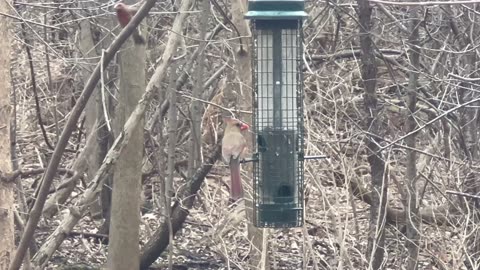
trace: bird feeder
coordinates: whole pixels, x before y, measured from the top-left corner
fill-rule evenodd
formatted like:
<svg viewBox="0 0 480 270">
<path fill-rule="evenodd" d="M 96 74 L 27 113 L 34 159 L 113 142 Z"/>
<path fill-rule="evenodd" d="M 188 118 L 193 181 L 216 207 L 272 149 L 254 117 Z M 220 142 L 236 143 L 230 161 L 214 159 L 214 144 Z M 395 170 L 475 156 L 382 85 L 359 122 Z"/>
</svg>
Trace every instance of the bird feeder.
<svg viewBox="0 0 480 270">
<path fill-rule="evenodd" d="M 254 199 L 254 222 L 257 227 L 270 227 L 274 228 L 289 227 L 297 227 L 303 224 L 304 200 L 303 196 L 304 168 L 303 82 L 302 75 L 302 20 L 306 15 L 303 0 L 249 0 L 246 18 L 251 20 L 253 40 L 253 127 L 256 138 L 254 145 Z"/>
</svg>

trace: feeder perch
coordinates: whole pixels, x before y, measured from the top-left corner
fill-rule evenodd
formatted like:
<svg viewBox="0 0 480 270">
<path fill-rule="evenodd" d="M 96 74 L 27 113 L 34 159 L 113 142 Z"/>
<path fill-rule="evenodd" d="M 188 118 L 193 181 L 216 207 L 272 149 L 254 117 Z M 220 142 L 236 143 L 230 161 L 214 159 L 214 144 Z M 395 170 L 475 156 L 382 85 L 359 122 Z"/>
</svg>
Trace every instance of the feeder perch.
<svg viewBox="0 0 480 270">
<path fill-rule="evenodd" d="M 253 127 L 256 138 L 254 145 L 254 198 L 254 220 L 255 226 L 276 228 L 287 227 L 297 227 L 303 225 L 304 207 L 304 164 L 303 84 L 302 71 L 302 19 L 307 15 L 304 11 L 304 1 L 292 0 L 249 0 L 248 11 L 245 17 L 251 20 L 253 40 L 253 121 Z"/>
</svg>

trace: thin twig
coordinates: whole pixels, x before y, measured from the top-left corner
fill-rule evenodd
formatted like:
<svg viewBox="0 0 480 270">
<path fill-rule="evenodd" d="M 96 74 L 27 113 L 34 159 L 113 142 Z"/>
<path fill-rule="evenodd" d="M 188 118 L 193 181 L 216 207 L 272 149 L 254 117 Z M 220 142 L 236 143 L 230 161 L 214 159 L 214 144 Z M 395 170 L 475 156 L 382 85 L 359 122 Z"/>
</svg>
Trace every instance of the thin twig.
<svg viewBox="0 0 480 270">
<path fill-rule="evenodd" d="M 480 200 L 480 196 L 471 194 L 464 193 L 450 190 L 448 190 L 447 189 L 446 194 L 452 194 L 454 195 L 466 197 Z"/>
<path fill-rule="evenodd" d="M 104 68 L 102 65 L 101 72 L 101 77 L 100 81 L 101 85 L 101 92 L 102 106 L 103 110 L 104 118 L 108 132 L 110 133 L 113 131 L 112 130 L 109 117 L 108 115 L 108 111 L 106 103 L 107 103 L 105 95 L 105 91 L 107 91 L 105 87 L 104 74 Z M 105 50 L 102 50 L 101 61 L 99 62 L 103 63 L 103 59 L 105 54 Z"/>
<path fill-rule="evenodd" d="M 28 20 L 22 18 L 7 14 L 0 12 L 0 16 L 3 16 L 14 19 L 31 24 L 40 26 L 57 30 L 61 30 L 61 28 L 50 25 L 48 25 L 32 21 Z"/>
<path fill-rule="evenodd" d="M 237 110 L 229 109 L 215 103 L 214 103 L 197 98 L 187 95 L 183 94 L 180 96 L 187 98 L 201 102 L 207 104 L 211 105 L 226 111 L 230 112 L 232 115 L 232 116 L 234 115 L 233 111 L 245 114 L 252 114 L 252 112 L 250 111 L 241 110 Z"/>
</svg>

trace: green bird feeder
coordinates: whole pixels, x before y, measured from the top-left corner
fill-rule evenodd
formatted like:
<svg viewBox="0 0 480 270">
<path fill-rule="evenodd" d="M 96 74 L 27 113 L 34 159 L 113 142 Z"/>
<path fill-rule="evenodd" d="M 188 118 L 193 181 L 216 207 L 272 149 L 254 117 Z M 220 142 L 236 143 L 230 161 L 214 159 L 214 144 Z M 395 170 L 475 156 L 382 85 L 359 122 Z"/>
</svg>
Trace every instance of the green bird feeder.
<svg viewBox="0 0 480 270">
<path fill-rule="evenodd" d="M 251 20 L 253 40 L 253 122 L 254 133 L 256 137 L 254 145 L 254 212 L 254 222 L 257 227 L 266 227 L 277 228 L 302 226 L 304 213 L 304 133 L 303 114 L 302 41 L 302 19 L 307 16 L 304 10 L 304 1 L 294 0 L 249 0 L 248 5 L 248 11 L 245 17 Z"/>
</svg>

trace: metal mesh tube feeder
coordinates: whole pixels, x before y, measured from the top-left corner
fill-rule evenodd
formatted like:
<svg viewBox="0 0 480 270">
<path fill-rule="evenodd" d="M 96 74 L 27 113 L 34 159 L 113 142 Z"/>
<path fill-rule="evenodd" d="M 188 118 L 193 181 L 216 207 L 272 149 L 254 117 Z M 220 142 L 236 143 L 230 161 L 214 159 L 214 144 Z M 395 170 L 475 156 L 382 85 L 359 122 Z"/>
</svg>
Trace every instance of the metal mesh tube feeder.
<svg viewBox="0 0 480 270">
<path fill-rule="evenodd" d="M 245 17 L 251 20 L 253 39 L 252 67 L 253 75 L 253 130 L 256 135 L 253 146 L 254 152 L 253 178 L 254 196 L 254 219 L 255 226 L 277 228 L 303 226 L 304 216 L 304 123 L 302 61 L 303 48 L 302 43 L 302 21 L 306 14 L 304 10 L 304 1 L 292 0 L 250 0 L 248 12 Z"/>
</svg>

